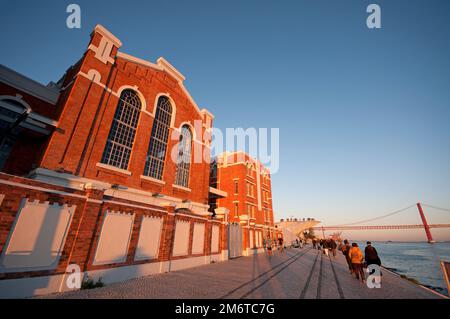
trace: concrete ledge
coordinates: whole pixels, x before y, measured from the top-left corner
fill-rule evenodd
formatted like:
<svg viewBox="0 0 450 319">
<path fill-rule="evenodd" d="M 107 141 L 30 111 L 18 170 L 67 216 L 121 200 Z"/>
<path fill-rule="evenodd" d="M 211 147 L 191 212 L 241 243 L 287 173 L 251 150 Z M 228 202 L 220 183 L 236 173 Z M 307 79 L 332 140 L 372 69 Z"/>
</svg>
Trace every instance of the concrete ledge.
<svg viewBox="0 0 450 319">
<path fill-rule="evenodd" d="M 31 278 L 12 279 L 0 281 L 0 298 L 4 299 L 23 298 L 34 296 L 43 295 L 49 294 L 57 292 L 67 291 L 69 290 L 62 290 L 61 288 L 65 275 L 55 275 L 53 276 L 47 276 Z"/>
<path fill-rule="evenodd" d="M 151 263 L 136 265 L 120 267 L 113 268 L 100 270 L 88 271 L 87 275 L 95 280 L 102 278 L 102 281 L 106 284 L 121 282 L 137 278 L 161 273 L 164 268 L 164 262 L 157 262 L 155 263 Z"/>
<path fill-rule="evenodd" d="M 200 266 L 209 264 L 213 262 L 220 262 L 224 260 L 223 253 L 213 255 L 194 257 L 174 260 L 167 262 L 158 262 L 135 265 L 98 270 L 86 271 L 83 276 L 87 275 L 96 281 L 100 279 L 106 284 L 110 284 L 122 282 L 142 277 L 173 271 L 177 271 Z M 65 283 L 66 279 L 66 274 L 59 275 L 5 280 L 0 280 L 0 298 L 7 299 L 32 297 L 62 292 L 73 291 L 73 289 L 69 289 Z"/>
</svg>

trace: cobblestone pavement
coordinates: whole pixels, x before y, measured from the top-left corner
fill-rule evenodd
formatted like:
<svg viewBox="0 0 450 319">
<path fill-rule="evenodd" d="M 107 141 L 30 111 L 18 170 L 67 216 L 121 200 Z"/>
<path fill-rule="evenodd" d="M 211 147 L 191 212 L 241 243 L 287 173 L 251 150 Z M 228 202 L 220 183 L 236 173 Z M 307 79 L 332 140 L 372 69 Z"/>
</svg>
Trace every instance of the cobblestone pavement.
<svg viewBox="0 0 450 319">
<path fill-rule="evenodd" d="M 338 299 L 373 299 L 417 299 L 440 298 L 440 296 L 420 286 L 416 285 L 389 272 L 383 270 L 382 285 L 381 289 L 370 289 L 350 275 L 344 257 L 339 252 L 337 257 L 328 257 L 310 247 L 306 247 L 302 249 L 289 249 L 281 256 L 277 251 L 271 259 L 265 254 L 248 257 L 244 257 L 228 261 L 175 272 L 150 276 L 110 285 L 103 288 L 50 295 L 42 298 L 100 299 L 105 298 L 128 298 L 135 299 L 139 298 L 160 299 L 170 298 L 179 299 L 225 298 L 274 299 L 325 299 L 329 298 Z"/>
</svg>

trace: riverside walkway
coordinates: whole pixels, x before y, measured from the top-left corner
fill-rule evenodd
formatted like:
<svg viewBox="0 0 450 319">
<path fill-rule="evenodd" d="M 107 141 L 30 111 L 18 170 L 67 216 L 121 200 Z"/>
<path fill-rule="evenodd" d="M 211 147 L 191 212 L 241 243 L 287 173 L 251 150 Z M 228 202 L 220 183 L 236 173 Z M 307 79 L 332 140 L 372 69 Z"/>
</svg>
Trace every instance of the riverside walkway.
<svg viewBox="0 0 450 319">
<path fill-rule="evenodd" d="M 370 289 L 350 275 L 344 258 L 339 251 L 336 258 L 326 256 L 307 245 L 304 249 L 287 249 L 286 254 L 280 255 L 276 250 L 271 260 L 266 254 L 261 254 L 250 257 L 244 257 L 228 261 L 175 272 L 145 277 L 111 285 L 93 290 L 87 290 L 51 295 L 43 298 L 74 298 L 78 299 L 115 298 L 135 298 L 214 299 L 222 298 L 245 299 L 361 299 L 420 299 L 441 298 L 443 297 L 383 269 L 382 285 L 381 289 Z"/>
</svg>

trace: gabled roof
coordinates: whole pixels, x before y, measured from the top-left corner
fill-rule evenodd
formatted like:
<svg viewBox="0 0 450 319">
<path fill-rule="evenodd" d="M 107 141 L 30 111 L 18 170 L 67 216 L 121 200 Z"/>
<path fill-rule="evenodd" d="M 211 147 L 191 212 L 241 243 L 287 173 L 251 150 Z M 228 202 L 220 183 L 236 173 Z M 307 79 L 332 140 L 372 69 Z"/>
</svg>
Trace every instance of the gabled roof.
<svg viewBox="0 0 450 319">
<path fill-rule="evenodd" d="M 209 113 L 209 111 L 205 109 L 201 110 L 186 88 L 183 83 L 185 79 L 184 75 L 180 72 L 171 64 L 167 60 L 162 57 L 158 59 L 156 64 L 130 55 L 122 52 L 117 52 L 117 58 L 123 59 L 130 62 L 157 70 L 163 72 L 165 72 L 175 79 L 180 87 L 196 110 L 201 116 L 205 113 Z"/>
</svg>

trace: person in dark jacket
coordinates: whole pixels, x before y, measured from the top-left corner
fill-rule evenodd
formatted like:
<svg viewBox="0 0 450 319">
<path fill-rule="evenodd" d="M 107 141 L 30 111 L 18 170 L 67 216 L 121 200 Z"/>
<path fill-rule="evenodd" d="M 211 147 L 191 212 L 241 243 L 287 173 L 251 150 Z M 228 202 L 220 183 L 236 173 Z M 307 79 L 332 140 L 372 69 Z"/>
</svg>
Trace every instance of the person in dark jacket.
<svg viewBox="0 0 450 319">
<path fill-rule="evenodd" d="M 366 267 L 373 264 L 378 265 L 380 268 L 381 266 L 381 260 L 378 255 L 377 250 L 372 245 L 370 241 L 368 241 L 364 251 Z M 380 276 L 382 276 L 382 273 L 380 269 Z"/>
<path fill-rule="evenodd" d="M 372 245 L 370 241 L 368 241 L 364 251 L 365 259 L 367 267 L 368 266 L 372 264 L 377 264 L 375 265 L 381 266 L 381 261 L 379 257 L 376 249 Z"/>
<path fill-rule="evenodd" d="M 337 244 L 335 240 L 333 239 L 331 239 L 330 242 L 329 247 L 331 250 L 333 257 L 336 257 Z"/>
<path fill-rule="evenodd" d="M 323 253 L 327 256 L 329 256 L 330 246 L 330 241 L 331 240 L 327 239 L 323 241 Z"/>
<path fill-rule="evenodd" d="M 349 256 L 349 252 L 351 248 L 349 241 L 346 238 L 344 241 L 344 244 L 341 250 L 347 261 L 350 273 L 353 274 L 353 270 L 351 260 Z"/>
</svg>

